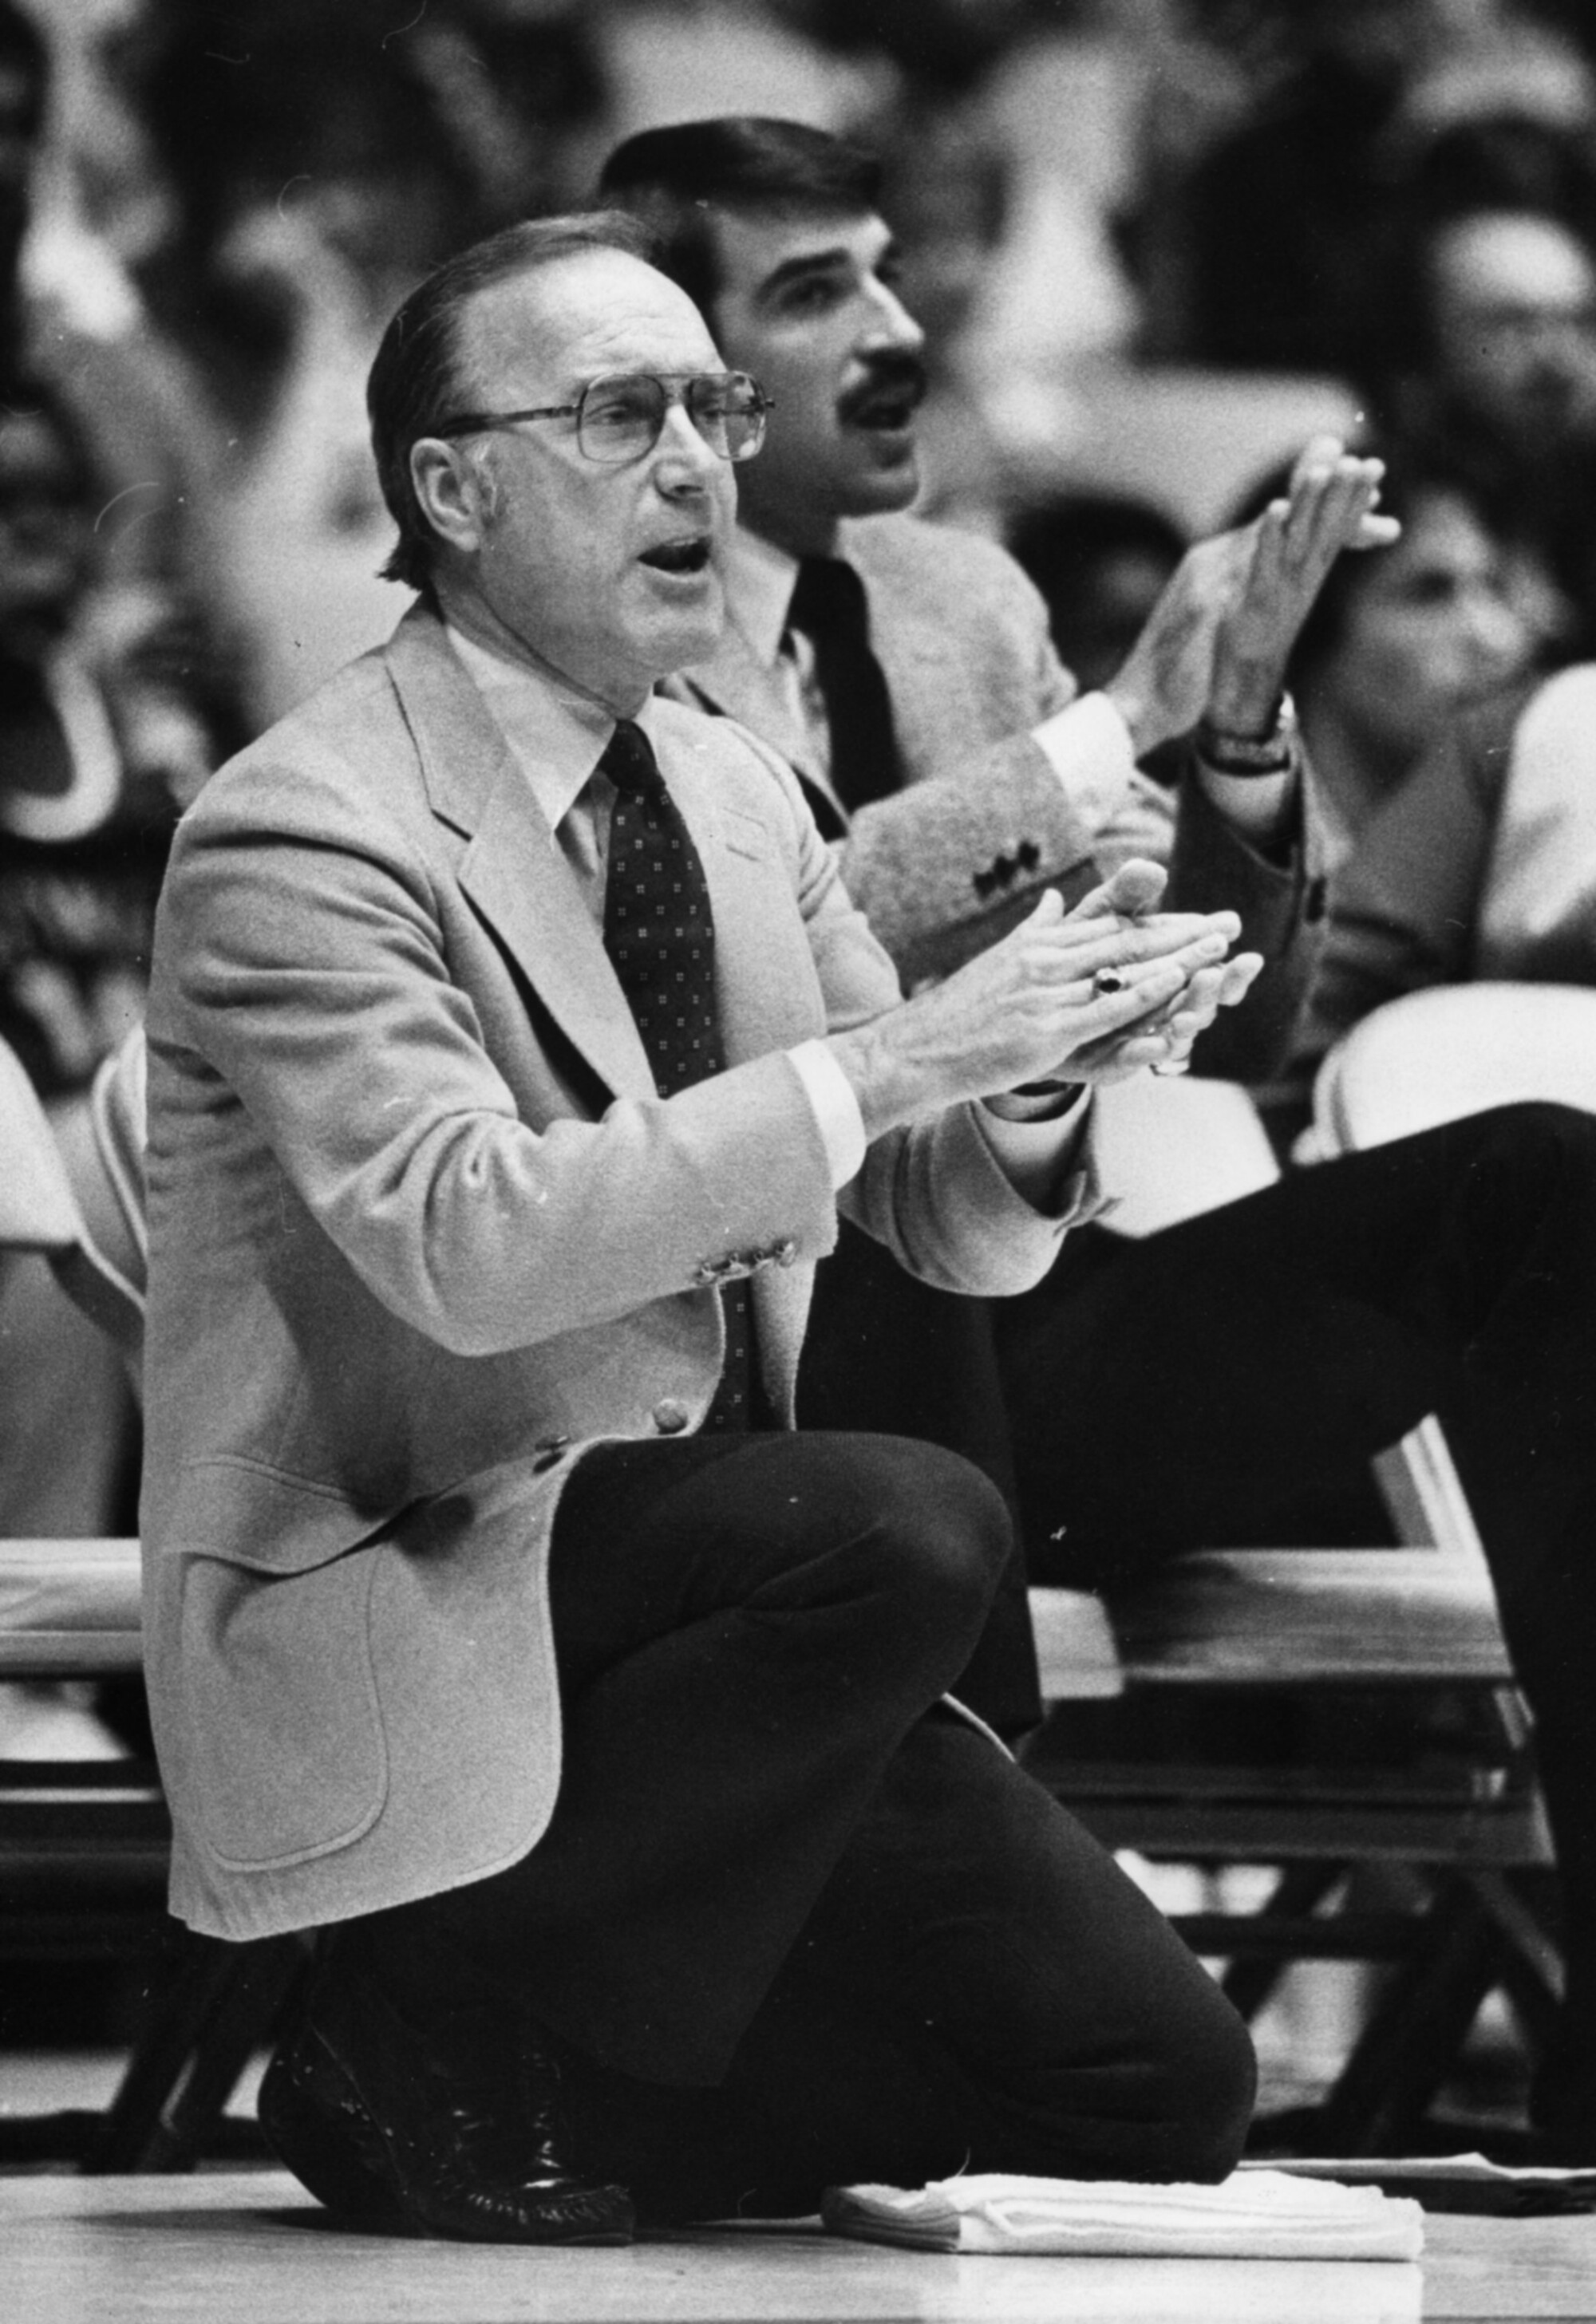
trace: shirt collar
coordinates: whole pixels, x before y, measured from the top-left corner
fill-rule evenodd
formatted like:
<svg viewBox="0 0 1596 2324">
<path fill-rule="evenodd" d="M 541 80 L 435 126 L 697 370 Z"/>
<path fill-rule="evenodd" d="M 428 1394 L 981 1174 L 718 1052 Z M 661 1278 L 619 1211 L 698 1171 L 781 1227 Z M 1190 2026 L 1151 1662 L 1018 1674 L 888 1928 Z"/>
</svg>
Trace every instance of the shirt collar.
<svg viewBox="0 0 1596 2324">
<path fill-rule="evenodd" d="M 798 570 L 798 560 L 741 525 L 733 528 L 725 551 L 728 595 L 738 624 L 757 662 L 766 669 L 773 669 L 780 656 Z"/>
<path fill-rule="evenodd" d="M 616 719 L 594 700 L 550 673 L 535 670 L 466 637 L 454 625 L 446 623 L 446 635 L 467 673 L 475 683 L 550 828 L 557 829 L 587 784 L 615 730 Z M 635 721 L 653 741 L 654 696 L 649 696 Z"/>
</svg>

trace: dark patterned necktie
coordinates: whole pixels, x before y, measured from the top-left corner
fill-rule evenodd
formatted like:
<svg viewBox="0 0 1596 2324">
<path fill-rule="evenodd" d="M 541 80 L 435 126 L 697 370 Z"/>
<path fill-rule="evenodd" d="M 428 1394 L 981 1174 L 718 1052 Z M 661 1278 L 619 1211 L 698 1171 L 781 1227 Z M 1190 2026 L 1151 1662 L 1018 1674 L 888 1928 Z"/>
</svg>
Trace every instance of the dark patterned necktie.
<svg viewBox="0 0 1596 2324">
<path fill-rule="evenodd" d="M 900 773 L 886 679 L 870 642 L 868 609 L 863 582 L 851 566 L 837 558 L 810 558 L 801 560 L 789 613 L 789 624 L 809 638 L 814 650 L 816 681 L 826 706 L 830 742 L 832 786 L 845 807 L 852 809 L 898 790 Z"/>
<path fill-rule="evenodd" d="M 610 827 L 603 939 L 632 1010 L 662 1099 L 724 1069 L 715 997 L 715 928 L 707 882 L 697 847 L 664 781 L 647 736 L 635 723 L 622 719 L 599 764 L 617 790 Z M 755 1425 L 752 1319 L 745 1282 L 739 1279 L 721 1290 L 726 1331 L 726 1360 L 705 1429 L 735 1429 Z"/>
</svg>

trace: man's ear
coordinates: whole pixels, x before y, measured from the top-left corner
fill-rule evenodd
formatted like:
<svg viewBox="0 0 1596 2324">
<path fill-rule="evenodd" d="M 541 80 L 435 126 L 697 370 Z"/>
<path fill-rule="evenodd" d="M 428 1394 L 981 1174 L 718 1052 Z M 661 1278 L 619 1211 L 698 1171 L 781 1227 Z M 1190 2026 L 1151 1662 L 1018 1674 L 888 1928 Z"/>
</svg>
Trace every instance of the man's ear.
<svg viewBox="0 0 1596 2324">
<path fill-rule="evenodd" d="M 411 484 L 420 508 L 442 542 L 457 550 L 470 552 L 481 547 L 490 510 L 490 484 L 478 467 L 455 443 L 438 438 L 421 438 L 412 446 L 410 456 Z"/>
</svg>

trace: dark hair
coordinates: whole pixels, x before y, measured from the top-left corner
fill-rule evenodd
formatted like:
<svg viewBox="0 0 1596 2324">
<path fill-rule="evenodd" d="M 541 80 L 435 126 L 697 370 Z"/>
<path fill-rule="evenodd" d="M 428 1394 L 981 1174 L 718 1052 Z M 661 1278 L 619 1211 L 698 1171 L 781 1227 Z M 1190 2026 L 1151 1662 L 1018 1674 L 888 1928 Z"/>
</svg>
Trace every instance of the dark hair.
<svg viewBox="0 0 1596 2324">
<path fill-rule="evenodd" d="M 1118 554 L 1142 555 L 1167 563 L 1172 572 L 1189 545 L 1185 531 L 1163 507 L 1132 494 L 1084 490 L 1062 491 L 1029 506 L 1015 519 L 1007 546 L 1046 598 L 1067 599 L 1089 583 L 1101 562 Z"/>
<path fill-rule="evenodd" d="M 637 220 L 616 210 L 596 210 L 523 221 L 475 244 L 436 269 L 401 302 L 387 327 L 369 374 L 366 393 L 373 451 L 383 498 L 400 533 L 382 576 L 426 592 L 438 537 L 417 500 L 411 473 L 411 447 L 475 397 L 473 386 L 460 375 L 458 325 L 462 311 L 479 292 L 591 249 L 614 249 L 649 262 L 654 257 L 651 239 Z"/>
<path fill-rule="evenodd" d="M 728 115 L 646 130 L 624 141 L 609 157 L 599 180 L 598 198 L 643 219 L 657 239 L 656 263 L 692 298 L 709 320 L 722 285 L 719 255 L 713 232 L 713 213 L 717 208 L 774 216 L 814 211 L 842 215 L 868 212 L 878 207 L 881 164 L 869 149 L 807 124 L 773 116 Z"/>
<path fill-rule="evenodd" d="M 1043 597 L 1056 649 L 1084 692 L 1107 682 L 1122 663 L 1149 609 L 1105 584 L 1120 559 L 1145 560 L 1161 585 L 1172 575 L 1189 544 L 1186 531 L 1164 508 L 1137 495 L 1111 490 L 1061 489 L 1023 508 L 1009 528 L 1007 546 Z"/>
<path fill-rule="evenodd" d="M 28 133 L 36 137 L 42 130 L 51 75 L 51 50 L 43 33 L 32 17 L 12 0 L 0 0 L 0 67 L 21 71 L 32 84 L 31 100 L 25 118 Z"/>
</svg>

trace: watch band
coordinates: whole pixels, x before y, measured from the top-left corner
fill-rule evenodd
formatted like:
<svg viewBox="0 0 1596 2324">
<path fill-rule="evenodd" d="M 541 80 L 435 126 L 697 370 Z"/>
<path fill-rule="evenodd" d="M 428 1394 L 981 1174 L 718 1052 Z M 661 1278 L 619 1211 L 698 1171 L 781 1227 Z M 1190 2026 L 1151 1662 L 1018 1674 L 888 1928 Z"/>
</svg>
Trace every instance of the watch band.
<svg viewBox="0 0 1596 2324">
<path fill-rule="evenodd" d="M 1270 731 L 1259 738 L 1231 733 L 1215 726 L 1205 713 L 1197 724 L 1195 740 L 1203 762 L 1219 772 L 1241 779 L 1262 778 L 1287 771 L 1295 762 L 1297 728 L 1295 706 L 1288 694 L 1282 694 Z"/>
</svg>

